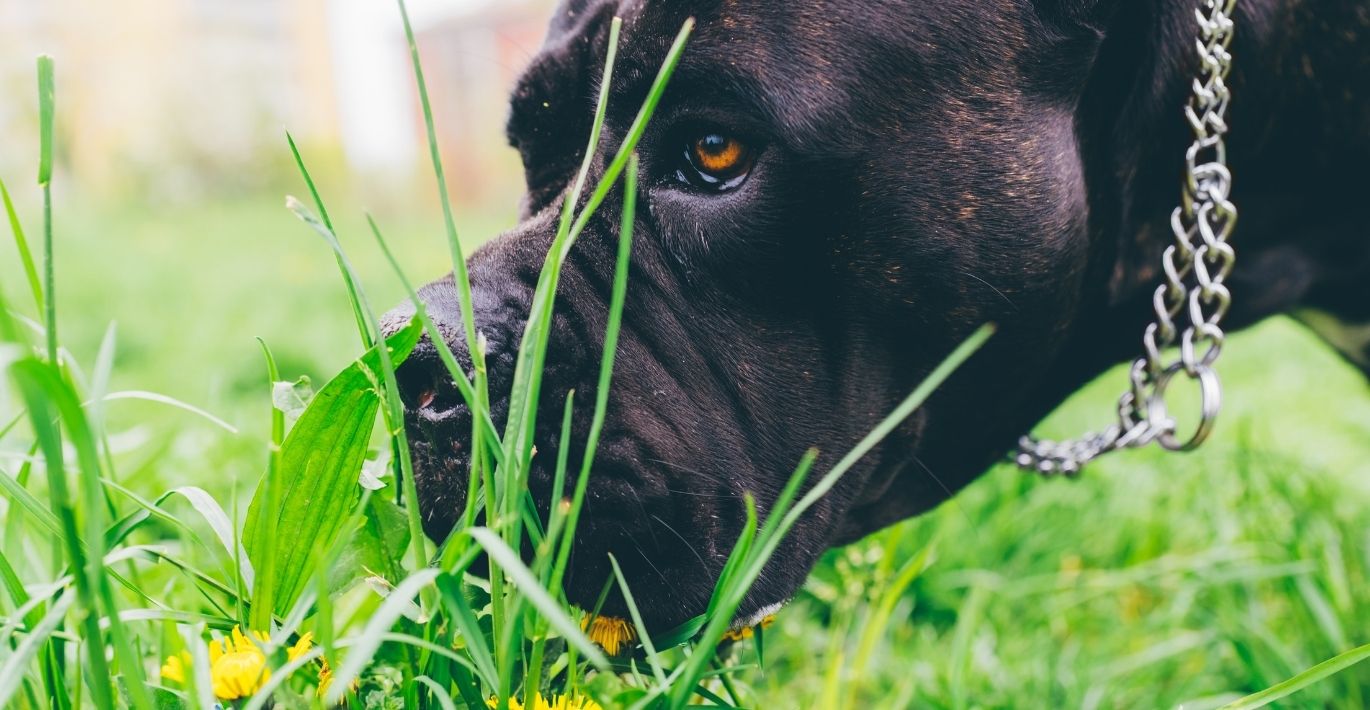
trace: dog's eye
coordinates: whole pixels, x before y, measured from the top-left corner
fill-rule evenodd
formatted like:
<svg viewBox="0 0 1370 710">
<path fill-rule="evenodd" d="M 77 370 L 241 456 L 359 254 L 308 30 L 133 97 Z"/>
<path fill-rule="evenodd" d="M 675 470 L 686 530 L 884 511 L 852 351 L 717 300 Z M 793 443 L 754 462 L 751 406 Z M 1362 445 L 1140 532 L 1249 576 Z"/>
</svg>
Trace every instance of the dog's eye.
<svg viewBox="0 0 1370 710">
<path fill-rule="evenodd" d="M 745 181 L 754 164 L 754 152 L 747 143 L 735 137 L 717 132 L 710 132 L 691 138 L 685 147 L 684 162 L 677 172 L 677 178 L 681 181 L 701 189 L 722 192 L 736 188 Z"/>
</svg>

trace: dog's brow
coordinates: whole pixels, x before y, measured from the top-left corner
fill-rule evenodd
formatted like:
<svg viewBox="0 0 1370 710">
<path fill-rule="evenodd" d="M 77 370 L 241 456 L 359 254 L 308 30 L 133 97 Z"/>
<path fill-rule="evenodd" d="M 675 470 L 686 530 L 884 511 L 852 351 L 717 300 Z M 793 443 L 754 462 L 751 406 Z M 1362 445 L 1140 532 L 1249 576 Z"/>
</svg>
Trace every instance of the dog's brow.
<svg viewBox="0 0 1370 710">
<path fill-rule="evenodd" d="M 695 105 L 704 108 L 741 113 L 775 124 L 780 122 L 781 117 L 777 109 L 778 103 L 758 77 L 734 65 L 705 56 L 691 56 L 688 51 L 676 69 L 663 99 L 661 115 L 667 114 L 675 107 Z M 635 57 L 629 61 L 626 70 L 616 73 L 610 102 L 622 113 L 635 112 L 652 85 L 658 66 Z"/>
</svg>

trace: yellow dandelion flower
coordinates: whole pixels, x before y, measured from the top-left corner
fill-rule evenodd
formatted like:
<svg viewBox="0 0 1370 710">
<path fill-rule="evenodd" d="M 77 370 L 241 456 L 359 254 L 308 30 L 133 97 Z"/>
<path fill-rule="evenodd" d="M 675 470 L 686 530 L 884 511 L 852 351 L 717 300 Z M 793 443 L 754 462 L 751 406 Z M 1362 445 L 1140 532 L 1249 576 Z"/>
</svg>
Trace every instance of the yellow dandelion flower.
<svg viewBox="0 0 1370 710">
<path fill-rule="evenodd" d="M 245 635 L 236 625 L 228 637 L 210 643 L 209 650 L 211 680 L 214 693 L 219 699 L 232 700 L 251 696 L 270 679 L 270 671 L 260 645 L 268 642 L 269 638 L 263 632 L 251 631 Z"/>
<path fill-rule="evenodd" d="M 161 677 L 163 681 L 171 681 L 180 684 L 186 684 L 186 672 L 192 663 L 192 659 L 188 651 L 183 651 L 178 654 L 170 656 L 161 667 Z"/>
<path fill-rule="evenodd" d="M 636 639 L 636 633 L 634 628 L 626 619 L 598 615 L 592 616 L 588 615 L 582 618 L 581 625 L 582 631 L 586 631 L 589 639 L 600 646 L 611 656 L 617 656 L 626 644 Z"/>
<path fill-rule="evenodd" d="M 521 698 L 510 698 L 508 706 L 510 710 L 603 710 L 601 705 L 588 697 L 580 695 L 553 695 L 550 699 L 545 697 L 540 693 L 536 693 L 534 706 L 526 709 Z M 492 710 L 498 707 L 498 699 L 493 697 L 487 701 L 488 707 Z"/>
<path fill-rule="evenodd" d="M 212 641 L 208 645 L 211 683 L 214 694 L 221 700 L 235 700 L 253 695 L 270 679 L 271 673 L 263 647 L 269 643 L 269 635 L 256 631 L 243 632 L 240 627 L 235 626 L 227 637 Z M 184 685 L 192 662 L 190 654 L 185 651 L 167 658 L 161 669 L 162 678 Z M 294 661 L 308 653 L 313 646 L 313 633 L 306 633 L 293 645 L 286 650 L 288 660 Z M 320 673 L 321 687 L 324 683 L 326 663 Z"/>
</svg>

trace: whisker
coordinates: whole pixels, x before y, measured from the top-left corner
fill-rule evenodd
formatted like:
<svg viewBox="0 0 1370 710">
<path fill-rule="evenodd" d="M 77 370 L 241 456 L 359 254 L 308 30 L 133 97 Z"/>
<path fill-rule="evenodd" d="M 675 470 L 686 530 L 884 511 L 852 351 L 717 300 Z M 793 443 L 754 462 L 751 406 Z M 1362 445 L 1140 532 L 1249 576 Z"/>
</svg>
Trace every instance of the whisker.
<svg viewBox="0 0 1370 710">
<path fill-rule="evenodd" d="M 648 517 L 652 514 L 647 510 L 638 493 L 633 487 L 630 486 L 626 489 L 631 493 L 633 498 L 643 517 Z M 651 526 L 647 525 L 647 530 L 652 539 L 652 542 L 655 549 L 660 550 L 661 547 Z"/>
<path fill-rule="evenodd" d="M 1002 291 L 986 280 L 970 272 L 962 272 L 962 274 L 978 281 L 988 287 L 1016 311 L 1020 310 L 1018 306 L 1005 294 Z"/>
<path fill-rule="evenodd" d="M 968 527 L 978 540 L 978 530 L 970 517 L 963 507 L 958 504 L 952 490 L 916 455 L 911 458 L 932 480 L 938 484 L 947 495 L 947 500 L 949 504 L 955 507 L 968 524 Z"/>
<path fill-rule="evenodd" d="M 663 583 L 664 587 L 664 591 L 672 590 L 672 586 L 666 577 L 656 566 L 650 558 L 642 549 L 640 545 L 634 544 L 634 548 L 641 557 L 646 561 L 648 565 L 657 575 Z"/>
<path fill-rule="evenodd" d="M 696 476 L 709 481 L 721 483 L 727 482 L 725 478 L 718 474 L 690 468 L 680 464 L 660 459 L 646 459 L 650 463 L 658 463 L 676 470 Z"/>
<path fill-rule="evenodd" d="M 702 569 L 707 572 L 708 568 L 703 558 L 696 549 L 691 542 L 684 537 L 662 518 L 652 513 L 651 517 L 664 526 L 685 544 L 687 548 L 698 560 Z"/>
<path fill-rule="evenodd" d="M 731 500 L 740 497 L 736 494 L 721 494 L 697 492 L 687 491 L 669 488 L 663 488 L 668 492 L 676 494 L 696 497 L 722 499 Z"/>
</svg>

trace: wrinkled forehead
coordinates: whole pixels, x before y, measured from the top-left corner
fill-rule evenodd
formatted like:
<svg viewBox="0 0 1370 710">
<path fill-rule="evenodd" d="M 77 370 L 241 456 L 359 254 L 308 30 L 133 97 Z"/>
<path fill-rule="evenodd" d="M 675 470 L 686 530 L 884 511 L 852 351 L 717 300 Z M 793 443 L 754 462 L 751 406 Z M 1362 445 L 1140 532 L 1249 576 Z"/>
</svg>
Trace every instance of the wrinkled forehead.
<svg viewBox="0 0 1370 710">
<path fill-rule="evenodd" d="M 599 77 L 613 16 L 625 21 L 613 88 L 618 107 L 631 106 L 644 95 L 682 24 L 693 16 L 697 25 L 670 88 L 667 101 L 707 103 L 721 98 L 737 100 L 795 145 L 831 140 L 834 128 L 848 129 L 856 123 L 902 123 L 910 117 L 896 112 L 921 106 L 940 113 L 939 99 L 980 98 L 985 105 L 1012 105 L 1024 82 L 1024 67 L 1039 66 L 1043 40 L 1031 2 L 1023 0 L 569 0 L 557 11 L 541 61 L 556 67 L 559 73 Z"/>
<path fill-rule="evenodd" d="M 612 92 L 620 107 L 632 106 L 645 94 L 683 23 L 693 17 L 697 24 L 669 90 L 670 102 L 730 100 L 744 103 L 779 132 L 799 143 L 821 139 L 819 134 L 852 114 L 855 104 L 881 105 L 886 92 L 905 90 L 916 83 L 925 91 L 938 81 L 939 65 L 975 65 L 964 56 L 948 62 L 948 52 L 967 45 L 985 28 L 975 26 L 993 15 L 995 0 L 975 4 L 938 0 L 813 0 L 794 2 L 770 0 L 568 0 L 555 12 L 545 48 L 537 61 L 539 74 L 599 77 L 606 49 L 609 24 L 615 15 L 625 21 Z"/>
</svg>

